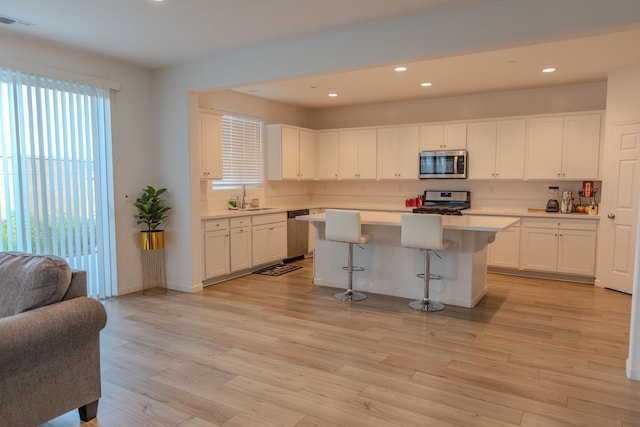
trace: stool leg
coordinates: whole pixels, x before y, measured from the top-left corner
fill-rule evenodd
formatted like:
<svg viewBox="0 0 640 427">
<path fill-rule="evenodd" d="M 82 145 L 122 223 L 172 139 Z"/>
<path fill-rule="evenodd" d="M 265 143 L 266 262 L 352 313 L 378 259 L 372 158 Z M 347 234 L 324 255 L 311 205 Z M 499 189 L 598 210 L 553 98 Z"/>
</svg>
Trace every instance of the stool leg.
<svg viewBox="0 0 640 427">
<path fill-rule="evenodd" d="M 348 287 L 346 291 L 341 293 L 335 294 L 335 298 L 342 301 L 349 302 L 365 300 L 367 296 L 361 293 L 353 291 L 352 286 L 353 273 L 354 269 L 353 262 L 353 244 L 349 242 L 349 250 L 347 272 L 348 270 Z M 358 271 L 362 271 L 362 269 L 358 269 Z"/>
<path fill-rule="evenodd" d="M 410 307 L 415 310 L 432 312 L 444 310 L 445 306 L 441 303 L 430 300 L 429 294 L 430 280 L 430 250 L 425 250 L 424 281 L 424 296 L 422 300 L 411 301 L 409 304 Z"/>
</svg>

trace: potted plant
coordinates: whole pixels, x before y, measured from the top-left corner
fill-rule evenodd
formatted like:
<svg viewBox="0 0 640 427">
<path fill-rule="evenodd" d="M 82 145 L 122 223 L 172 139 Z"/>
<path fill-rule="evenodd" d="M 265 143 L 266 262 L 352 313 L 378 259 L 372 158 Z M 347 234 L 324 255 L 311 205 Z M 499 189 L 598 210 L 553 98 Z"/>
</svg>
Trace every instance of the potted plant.
<svg viewBox="0 0 640 427">
<path fill-rule="evenodd" d="M 137 224 L 144 224 L 148 229 L 141 231 L 141 249 L 146 250 L 160 249 L 164 248 L 164 230 L 158 228 L 168 216 L 168 213 L 171 208 L 164 204 L 163 196 L 167 191 L 166 187 L 157 189 L 151 186 L 147 186 L 142 195 L 136 199 L 134 205 L 138 213 L 136 216 Z"/>
</svg>

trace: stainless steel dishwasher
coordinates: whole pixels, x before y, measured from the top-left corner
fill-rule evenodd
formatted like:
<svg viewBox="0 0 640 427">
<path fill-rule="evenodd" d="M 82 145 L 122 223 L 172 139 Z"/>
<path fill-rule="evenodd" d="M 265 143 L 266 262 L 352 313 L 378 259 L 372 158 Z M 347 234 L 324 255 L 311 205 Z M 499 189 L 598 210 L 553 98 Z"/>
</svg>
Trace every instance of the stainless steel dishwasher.
<svg viewBox="0 0 640 427">
<path fill-rule="evenodd" d="M 287 260 L 302 257 L 308 252 L 308 237 L 309 223 L 306 221 L 297 221 L 294 217 L 309 214 L 309 210 L 307 209 L 291 210 L 287 212 Z"/>
</svg>

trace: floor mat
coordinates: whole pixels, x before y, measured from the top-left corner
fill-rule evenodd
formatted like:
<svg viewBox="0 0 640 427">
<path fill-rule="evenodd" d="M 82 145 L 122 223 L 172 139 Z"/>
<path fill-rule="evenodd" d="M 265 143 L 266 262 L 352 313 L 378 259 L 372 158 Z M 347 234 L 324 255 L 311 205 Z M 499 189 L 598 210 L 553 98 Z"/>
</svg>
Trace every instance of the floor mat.
<svg viewBox="0 0 640 427">
<path fill-rule="evenodd" d="M 302 266 L 294 265 L 288 264 L 290 265 L 278 265 L 274 266 L 261 270 L 255 272 L 254 274 L 258 274 L 272 276 L 279 276 L 296 270 L 302 268 Z"/>
</svg>

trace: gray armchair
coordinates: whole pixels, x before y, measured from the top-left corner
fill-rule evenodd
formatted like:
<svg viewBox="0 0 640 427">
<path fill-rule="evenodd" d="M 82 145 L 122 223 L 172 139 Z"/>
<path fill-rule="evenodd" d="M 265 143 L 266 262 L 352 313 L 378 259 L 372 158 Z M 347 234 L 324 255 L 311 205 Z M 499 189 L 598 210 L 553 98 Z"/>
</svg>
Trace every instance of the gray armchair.
<svg viewBox="0 0 640 427">
<path fill-rule="evenodd" d="M 86 272 L 72 270 L 62 258 L 13 252 L 0 252 L 0 419 L 3 426 L 35 426 L 77 408 L 81 419 L 85 421 L 95 418 L 101 391 L 99 334 L 106 324 L 106 311 L 100 302 L 86 297 Z"/>
</svg>

